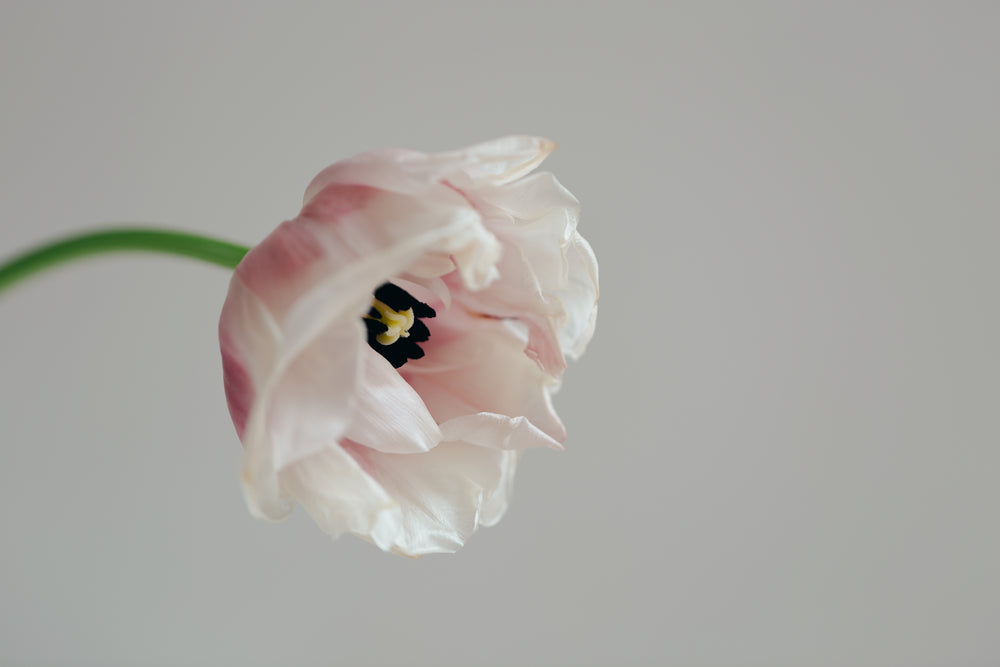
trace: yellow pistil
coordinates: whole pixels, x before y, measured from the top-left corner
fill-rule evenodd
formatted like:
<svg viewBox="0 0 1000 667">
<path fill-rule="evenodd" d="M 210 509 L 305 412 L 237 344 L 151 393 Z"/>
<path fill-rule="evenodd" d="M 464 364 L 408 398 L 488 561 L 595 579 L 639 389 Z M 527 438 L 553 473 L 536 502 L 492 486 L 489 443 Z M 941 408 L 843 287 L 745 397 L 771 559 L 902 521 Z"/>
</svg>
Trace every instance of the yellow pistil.
<svg viewBox="0 0 1000 667">
<path fill-rule="evenodd" d="M 379 314 L 380 318 L 375 318 L 369 315 L 364 316 L 369 319 L 376 319 L 387 326 L 387 330 L 377 335 L 376 340 L 383 345 L 389 345 L 396 342 L 400 338 L 409 337 L 409 331 L 415 320 L 412 308 L 401 311 L 394 310 L 384 303 L 377 299 L 373 299 L 372 306 Z"/>
</svg>

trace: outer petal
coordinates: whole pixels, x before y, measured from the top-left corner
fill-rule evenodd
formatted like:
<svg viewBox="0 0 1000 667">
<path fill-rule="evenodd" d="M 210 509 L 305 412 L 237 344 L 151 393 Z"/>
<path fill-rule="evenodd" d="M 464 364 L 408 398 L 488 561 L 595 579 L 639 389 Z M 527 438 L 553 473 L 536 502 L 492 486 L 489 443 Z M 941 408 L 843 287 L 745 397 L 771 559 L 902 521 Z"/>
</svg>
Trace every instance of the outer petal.
<svg viewBox="0 0 1000 667">
<path fill-rule="evenodd" d="M 565 318 L 559 330 L 560 343 L 565 354 L 575 359 L 582 355 L 594 334 L 598 309 L 597 301 L 599 297 L 599 278 L 596 257 L 589 243 L 575 231 L 566 249 L 567 271 L 568 275 L 565 286 L 552 289 L 551 293 L 564 305 Z"/>
<path fill-rule="evenodd" d="M 550 173 L 540 173 L 507 185 L 473 184 L 463 192 L 483 215 L 486 226 L 500 241 L 504 249 L 499 267 L 500 279 L 481 291 L 463 293 L 460 301 L 469 309 L 500 317 L 518 318 L 529 326 L 528 352 L 555 378 L 565 369 L 564 353 L 579 356 L 592 335 L 598 294 L 597 264 L 590 247 L 576 231 L 579 203 Z"/>
<path fill-rule="evenodd" d="M 375 532 L 370 537 L 379 547 L 412 556 L 430 553 L 456 551 L 480 525 L 495 523 L 505 511 L 517 457 L 517 453 L 480 447 L 460 442 L 444 442 L 425 454 L 415 455 L 386 454 L 345 442 L 345 448 L 371 477 L 399 507 L 398 514 L 388 515 L 387 522 L 392 521 L 392 529 Z"/>
<path fill-rule="evenodd" d="M 286 468 L 281 474 L 281 484 L 296 497 L 321 528 L 335 538 L 348 531 L 371 541 L 384 550 L 412 556 L 457 550 L 480 525 L 495 525 L 507 508 L 518 456 L 516 452 L 492 450 L 460 442 L 445 442 L 426 453 L 417 455 L 386 454 L 346 441 L 340 446 L 329 447 Z"/>
<path fill-rule="evenodd" d="M 355 185 L 367 185 L 405 194 L 418 194 L 430 184 L 456 180 L 462 176 L 478 181 L 500 185 L 513 181 L 535 169 L 556 146 L 554 142 L 540 137 L 522 136 L 509 136 L 455 151 L 429 154 L 403 149 L 380 149 L 366 152 L 328 167 L 318 174 L 307 188 L 304 199 L 307 203 L 324 188 L 332 183 Z M 385 168 L 389 163 L 394 167 L 390 172 Z"/>
<path fill-rule="evenodd" d="M 479 446 L 507 450 L 518 450 L 546 445 L 558 449 L 563 449 L 560 444 L 542 431 L 523 416 L 512 417 L 486 412 L 481 412 L 451 419 L 441 425 L 442 435 L 447 440 L 460 440 Z"/>
<path fill-rule="evenodd" d="M 335 538 L 348 532 L 366 536 L 384 544 L 392 542 L 398 533 L 401 519 L 399 505 L 363 468 L 355 458 L 342 447 L 333 444 L 285 468 L 281 473 L 280 481 L 283 487 L 298 500 L 322 529 Z"/>
<path fill-rule="evenodd" d="M 509 505 L 513 489 L 514 477 L 521 452 L 517 451 L 505 451 L 500 461 L 500 479 L 492 493 L 485 498 L 480 510 L 480 525 L 488 527 L 496 524 L 505 513 Z"/>
<path fill-rule="evenodd" d="M 459 162 L 462 170 L 475 181 L 484 181 L 499 185 L 509 183 L 533 171 L 557 146 L 555 142 L 544 138 L 520 135 L 507 137 L 479 144 L 462 150 L 439 154 L 439 159 L 444 160 L 453 159 Z"/>
<path fill-rule="evenodd" d="M 219 329 L 225 390 L 232 419 L 238 435 L 242 439 L 259 387 L 264 385 L 273 366 L 281 335 L 279 328 L 264 305 L 235 275 L 221 313 Z"/>
</svg>

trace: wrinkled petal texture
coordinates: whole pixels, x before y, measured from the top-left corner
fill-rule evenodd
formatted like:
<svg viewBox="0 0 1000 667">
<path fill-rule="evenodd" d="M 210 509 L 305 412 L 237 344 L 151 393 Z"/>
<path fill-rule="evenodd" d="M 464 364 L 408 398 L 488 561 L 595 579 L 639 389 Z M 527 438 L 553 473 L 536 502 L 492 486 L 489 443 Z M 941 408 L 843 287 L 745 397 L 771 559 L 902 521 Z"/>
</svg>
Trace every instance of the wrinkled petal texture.
<svg viewBox="0 0 1000 667">
<path fill-rule="evenodd" d="M 550 173 L 529 174 L 555 146 L 543 138 L 513 136 L 453 152 L 430 154 L 394 149 L 371 151 L 328 167 L 309 184 L 300 216 L 281 225 L 249 253 L 234 273 L 219 325 L 225 388 L 232 419 L 244 447 L 242 482 L 252 514 L 276 521 L 300 503 L 323 530 L 334 536 L 353 532 L 384 550 L 413 556 L 457 550 L 479 526 L 496 524 L 508 506 L 515 468 L 523 449 L 542 446 L 560 449 L 566 433 L 550 402 L 569 357 L 581 355 L 593 333 L 597 298 L 597 264 L 589 245 L 576 231 L 579 203 Z M 374 290 L 386 281 L 396 283 L 436 309 L 438 316 L 425 322 L 431 332 L 422 357 L 396 369 L 367 344 L 362 318 L 370 307 Z"/>
</svg>

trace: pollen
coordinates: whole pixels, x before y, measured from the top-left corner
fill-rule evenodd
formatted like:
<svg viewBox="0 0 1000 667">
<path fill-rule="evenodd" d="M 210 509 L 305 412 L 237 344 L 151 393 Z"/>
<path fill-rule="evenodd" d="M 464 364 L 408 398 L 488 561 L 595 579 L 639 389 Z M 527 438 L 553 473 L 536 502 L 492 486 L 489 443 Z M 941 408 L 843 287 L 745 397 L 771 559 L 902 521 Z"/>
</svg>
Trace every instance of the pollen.
<svg viewBox="0 0 1000 667">
<path fill-rule="evenodd" d="M 410 335 L 409 331 L 415 321 L 413 309 L 409 308 L 399 311 L 393 309 L 389 306 L 376 298 L 372 303 L 372 308 L 377 312 L 378 316 L 366 315 L 367 319 L 373 319 L 385 325 L 387 329 L 375 337 L 377 342 L 383 345 L 390 345 L 396 342 L 401 338 L 406 338 Z"/>
</svg>

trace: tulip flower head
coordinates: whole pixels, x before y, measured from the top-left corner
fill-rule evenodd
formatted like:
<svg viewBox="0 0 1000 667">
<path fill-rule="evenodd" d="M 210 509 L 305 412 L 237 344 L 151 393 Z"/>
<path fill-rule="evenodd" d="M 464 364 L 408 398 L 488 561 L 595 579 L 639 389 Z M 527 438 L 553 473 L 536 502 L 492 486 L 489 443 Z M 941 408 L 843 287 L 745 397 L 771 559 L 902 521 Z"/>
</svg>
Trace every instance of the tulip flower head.
<svg viewBox="0 0 1000 667">
<path fill-rule="evenodd" d="M 231 415 L 244 446 L 243 481 L 249 508 L 258 517 L 281 520 L 298 503 L 333 537 L 352 532 L 385 550 L 413 556 L 457 550 L 479 526 L 496 524 L 508 507 L 515 468 L 523 449 L 541 446 L 560 449 L 566 433 L 550 402 L 569 357 L 581 355 L 592 335 L 596 316 L 597 264 L 589 245 L 577 232 L 578 202 L 550 173 L 531 173 L 555 146 L 547 140 L 519 135 L 439 155 L 389 149 L 367 152 L 326 168 L 308 186 L 301 214 L 280 226 L 247 254 L 235 270 L 219 324 L 226 393 Z"/>
</svg>

